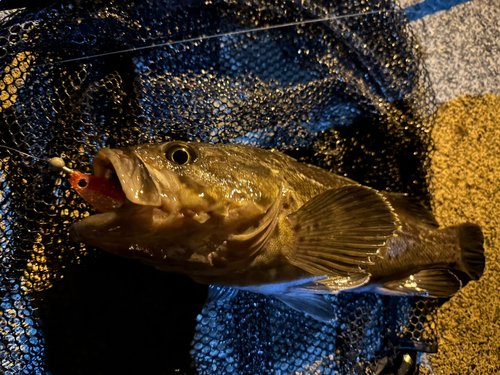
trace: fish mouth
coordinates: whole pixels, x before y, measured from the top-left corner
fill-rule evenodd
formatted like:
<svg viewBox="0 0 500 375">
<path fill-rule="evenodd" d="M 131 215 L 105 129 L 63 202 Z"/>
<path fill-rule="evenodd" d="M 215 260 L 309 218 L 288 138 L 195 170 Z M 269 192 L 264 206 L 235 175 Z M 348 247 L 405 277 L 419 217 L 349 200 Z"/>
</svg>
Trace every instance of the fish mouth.
<svg viewBox="0 0 500 375">
<path fill-rule="evenodd" d="M 128 248 L 132 244 L 140 242 L 155 230 L 155 222 L 166 224 L 175 219 L 175 214 L 168 205 L 162 205 L 162 198 L 159 192 L 160 177 L 151 170 L 133 150 L 101 149 L 95 157 L 93 162 L 94 176 L 105 179 L 117 188 L 121 188 L 125 196 L 123 204 L 107 212 L 92 215 L 73 224 L 70 228 L 70 234 L 73 240 L 102 248 L 112 253 Z"/>
<path fill-rule="evenodd" d="M 96 156 L 93 161 L 93 165 L 94 176 L 105 179 L 111 183 L 116 186 L 121 186 L 116 170 L 116 169 L 110 159 L 100 150 Z"/>
<path fill-rule="evenodd" d="M 101 149 L 94 159 L 93 163 L 94 175 L 107 180 L 116 186 L 120 186 L 128 201 L 143 206 L 153 206 L 157 207 L 161 206 L 161 196 L 158 185 L 157 177 L 138 155 L 128 153 L 122 150 L 108 149 Z"/>
</svg>

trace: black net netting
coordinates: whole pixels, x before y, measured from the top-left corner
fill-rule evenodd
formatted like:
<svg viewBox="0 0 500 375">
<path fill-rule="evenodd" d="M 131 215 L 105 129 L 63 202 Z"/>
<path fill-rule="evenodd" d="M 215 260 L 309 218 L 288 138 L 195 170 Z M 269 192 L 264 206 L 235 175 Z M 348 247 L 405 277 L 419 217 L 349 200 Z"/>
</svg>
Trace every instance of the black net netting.
<svg viewBox="0 0 500 375">
<path fill-rule="evenodd" d="M 405 15 L 392 0 L 286 1 L 104 1 L 74 0 L 2 13 L 0 23 L 0 143 L 40 158 L 61 156 L 71 168 L 90 173 L 92 156 L 103 146 L 116 147 L 172 139 L 243 143 L 266 148 L 277 148 L 301 160 L 347 176 L 375 188 L 408 193 L 428 201 L 426 178 L 430 123 L 434 103 L 417 44 L 408 27 Z M 339 313 L 333 324 L 321 323 L 263 295 L 241 293 L 231 300 L 204 305 L 207 288 L 183 276 L 167 274 L 70 240 L 68 227 L 93 211 L 72 189 L 64 175 L 50 172 L 45 161 L 0 148 L 0 374 L 371 374 L 397 368 L 403 354 L 436 350 L 433 320 L 437 301 L 362 294 L 341 294 L 329 297 Z"/>
</svg>

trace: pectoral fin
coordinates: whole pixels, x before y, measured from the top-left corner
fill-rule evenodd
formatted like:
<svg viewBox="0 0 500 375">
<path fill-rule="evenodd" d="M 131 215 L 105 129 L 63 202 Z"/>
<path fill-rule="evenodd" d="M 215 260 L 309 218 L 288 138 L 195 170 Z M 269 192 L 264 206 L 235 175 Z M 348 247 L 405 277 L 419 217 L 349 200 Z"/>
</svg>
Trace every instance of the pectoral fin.
<svg viewBox="0 0 500 375">
<path fill-rule="evenodd" d="M 399 222 L 390 205 L 382 195 L 373 189 L 361 186 L 348 186 L 339 189 L 327 191 L 313 198 L 290 217 L 295 235 L 294 249 L 288 258 L 290 263 L 314 275 L 322 275 L 335 278 L 346 277 L 361 279 L 365 276 L 369 276 L 361 267 L 367 264 L 373 264 L 371 257 L 377 256 L 379 249 L 385 246 L 388 240 L 395 236 L 396 231 L 399 227 Z"/>
<path fill-rule="evenodd" d="M 330 302 L 326 300 L 323 295 L 306 292 L 295 291 L 293 292 L 284 294 L 274 295 L 274 297 L 278 299 L 295 310 L 306 313 L 318 320 L 324 322 L 328 322 L 336 318 L 335 310 Z"/>
<path fill-rule="evenodd" d="M 418 296 L 440 298 L 447 298 L 452 296 L 461 288 L 462 284 L 460 280 L 451 270 L 445 269 L 430 269 L 428 270 L 423 270 L 405 279 L 396 280 L 385 283 L 379 288 L 379 292 L 385 294 Z"/>
<path fill-rule="evenodd" d="M 277 224 L 280 207 L 282 193 L 281 188 L 272 204 L 260 221 L 258 226 L 238 235 L 231 235 L 228 240 L 226 245 L 228 254 L 227 258 L 231 263 L 231 268 L 236 268 L 250 259 L 254 258 L 267 243 Z"/>
</svg>

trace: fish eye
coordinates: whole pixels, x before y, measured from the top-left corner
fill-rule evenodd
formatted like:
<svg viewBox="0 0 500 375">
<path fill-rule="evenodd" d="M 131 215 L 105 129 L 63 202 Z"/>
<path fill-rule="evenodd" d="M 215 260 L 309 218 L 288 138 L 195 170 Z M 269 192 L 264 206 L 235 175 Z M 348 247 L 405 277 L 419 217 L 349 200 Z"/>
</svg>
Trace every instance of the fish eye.
<svg viewBox="0 0 500 375">
<path fill-rule="evenodd" d="M 168 160 L 178 165 L 185 165 L 194 162 L 196 159 L 196 154 L 192 148 L 187 145 L 183 144 L 173 144 L 169 146 L 165 149 L 165 154 Z"/>
</svg>

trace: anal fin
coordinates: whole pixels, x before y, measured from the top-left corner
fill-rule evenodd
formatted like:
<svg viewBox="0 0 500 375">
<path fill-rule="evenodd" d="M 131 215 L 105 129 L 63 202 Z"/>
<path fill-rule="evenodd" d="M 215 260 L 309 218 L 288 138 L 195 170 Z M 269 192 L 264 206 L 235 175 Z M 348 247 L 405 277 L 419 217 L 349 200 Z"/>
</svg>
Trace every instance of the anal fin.
<svg viewBox="0 0 500 375">
<path fill-rule="evenodd" d="M 377 289 L 381 294 L 399 295 L 416 296 L 440 298 L 448 298 L 457 293 L 462 286 L 462 282 L 451 270 L 445 269 L 430 269 L 423 270 L 405 279 L 396 280 L 384 283 Z"/>
</svg>

